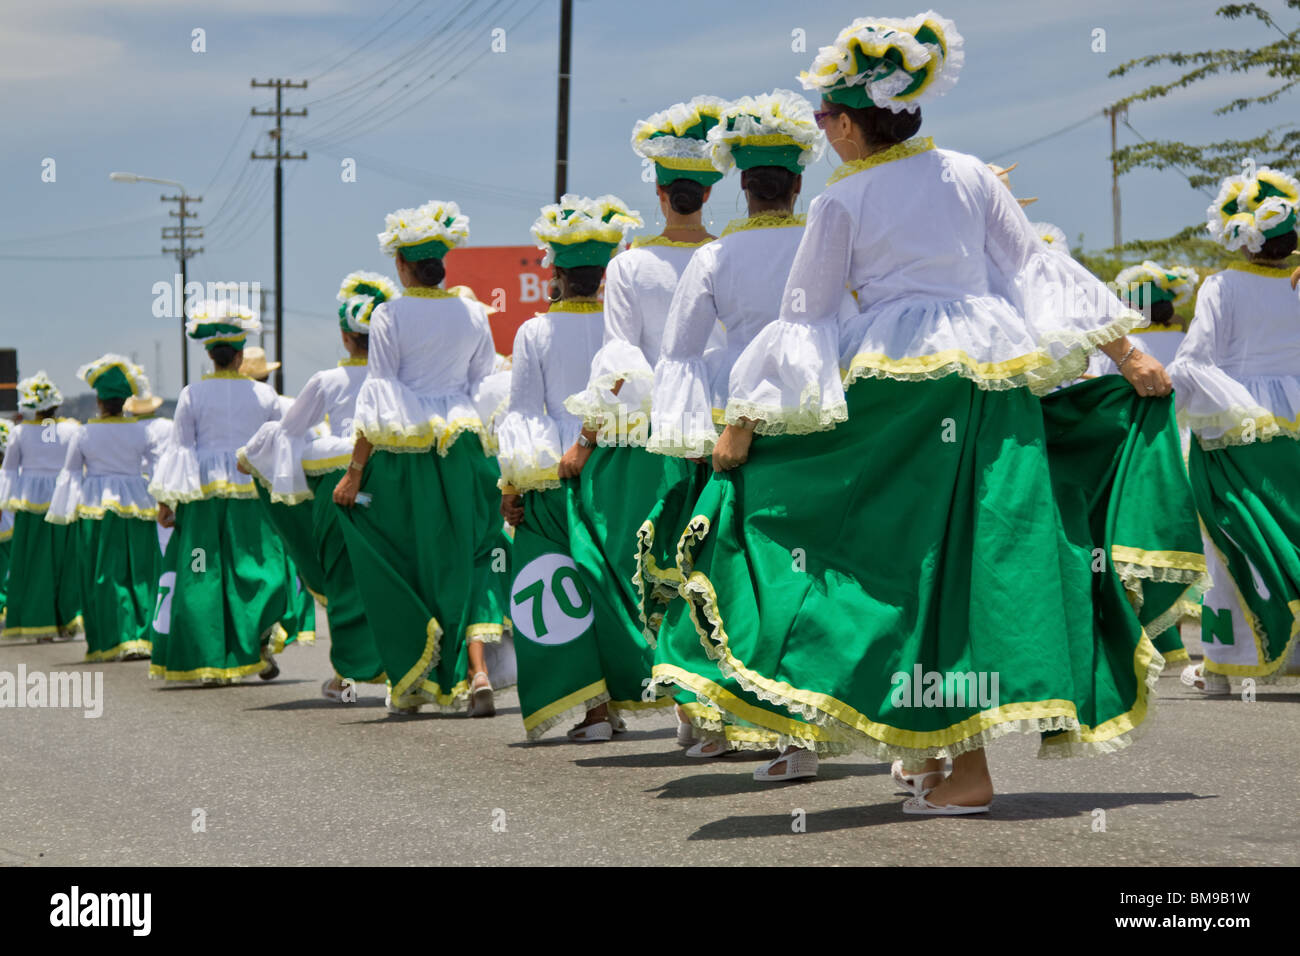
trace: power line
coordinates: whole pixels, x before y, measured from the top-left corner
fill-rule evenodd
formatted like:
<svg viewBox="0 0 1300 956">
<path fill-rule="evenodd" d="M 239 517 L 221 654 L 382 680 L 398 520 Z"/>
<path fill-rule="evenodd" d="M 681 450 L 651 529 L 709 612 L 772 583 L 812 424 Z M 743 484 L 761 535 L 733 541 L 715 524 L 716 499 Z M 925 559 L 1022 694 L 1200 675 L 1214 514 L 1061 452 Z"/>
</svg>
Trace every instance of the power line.
<svg viewBox="0 0 1300 956">
<path fill-rule="evenodd" d="M 1018 146 L 1004 151 L 987 159 L 990 163 L 1011 155 L 1020 153 L 1029 148 L 1068 132 L 1100 116 L 1104 115 L 1104 111 L 1094 111 L 1083 118 L 1069 125 L 1050 133 L 1044 135 Z"/>
<path fill-rule="evenodd" d="M 58 233 L 49 233 L 32 236 L 19 237 L 0 239 L 0 243 L 33 243 L 53 239 L 59 239 L 74 235 L 111 229 L 156 220 L 157 214 L 135 217 L 89 226 L 75 228 Z"/>
<path fill-rule="evenodd" d="M 0 253 L 0 259 L 11 260 L 50 261 L 91 261 L 156 259 L 159 253 L 154 253 L 134 255 L 48 255 L 10 254 Z"/>
<path fill-rule="evenodd" d="M 381 37 L 391 35 L 391 31 L 403 20 L 422 4 L 425 0 L 416 0 L 408 10 L 386 27 L 379 26 L 383 20 L 394 10 L 402 4 L 405 0 L 398 0 L 372 25 L 376 32 L 372 37 L 351 50 L 347 54 L 332 65 L 321 72 L 309 77 L 309 82 L 314 82 L 327 75 L 341 65 L 351 60 Z M 308 72 L 307 67 L 296 71 L 299 75 Z M 312 63 L 318 62 L 325 57 L 317 57 Z M 303 105 L 311 106 L 311 102 Z"/>
<path fill-rule="evenodd" d="M 1214 199 L 1216 194 L 1209 191 L 1204 187 L 1197 186 L 1192 183 L 1191 177 L 1182 166 L 1171 162 L 1168 164 L 1181 173 L 1188 181 L 1191 186 L 1201 192 L 1209 198 Z M 1136 135 L 1144 144 L 1149 144 L 1151 141 L 1147 139 L 1129 123 L 1127 119 L 1123 119 L 1123 125 Z"/>
</svg>

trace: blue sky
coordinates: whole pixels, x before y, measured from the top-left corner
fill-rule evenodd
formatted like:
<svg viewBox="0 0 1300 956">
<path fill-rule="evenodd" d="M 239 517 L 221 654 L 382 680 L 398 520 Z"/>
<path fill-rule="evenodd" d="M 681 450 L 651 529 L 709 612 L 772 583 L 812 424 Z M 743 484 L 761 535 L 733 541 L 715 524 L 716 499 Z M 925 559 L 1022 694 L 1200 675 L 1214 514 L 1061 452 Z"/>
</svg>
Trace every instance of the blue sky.
<svg viewBox="0 0 1300 956">
<path fill-rule="evenodd" d="M 287 120 L 286 149 L 308 149 L 309 160 L 285 165 L 286 391 L 293 395 L 311 373 L 339 358 L 334 296 L 342 276 L 354 269 L 392 270 L 375 242 L 386 211 L 436 198 L 456 200 L 470 217 L 474 245 L 526 244 L 539 206 L 552 199 L 558 0 L 227 0 L 217 3 L 164 0 L 48 0 L 0 9 L 0 173 L 8 187 L 0 211 L 0 275 L 11 292 L 0 345 L 18 348 L 21 375 L 44 367 L 69 395 L 82 391 L 74 369 L 107 350 L 134 354 L 167 397 L 179 390 L 177 324 L 152 316 L 153 284 L 174 274 L 175 260 L 160 254 L 166 187 L 109 182 L 112 169 L 181 181 L 198 196 L 205 252 L 191 259 L 191 280 L 272 283 L 271 163 L 248 161 L 249 151 L 269 149 L 268 120 L 247 115 L 269 105 L 268 91 L 249 88 L 250 78 L 309 78 L 308 90 L 285 93 L 285 105 L 308 108 L 308 118 Z M 1046 142 L 1017 150 L 1171 71 L 1108 80 L 1106 73 L 1123 60 L 1153 52 L 1259 45 L 1271 36 L 1266 26 L 1244 21 L 1225 25 L 1212 15 L 1220 0 L 950 0 L 935 7 L 965 36 L 966 65 L 956 90 L 926 108 L 924 131 L 940 145 L 1021 166 L 1012 174 L 1017 195 L 1041 197 L 1028 211 L 1096 249 L 1110 243 L 1109 128 L 1101 116 Z M 857 2 L 576 0 L 575 9 L 569 187 L 575 193 L 620 195 L 654 226 L 654 197 L 628 144 L 635 120 L 700 92 L 729 97 L 798 86 L 795 76 L 845 23 L 867 13 L 906 17 L 924 7 L 867 5 Z M 1228 77 L 1131 111 L 1130 122 L 1143 136 L 1200 142 L 1253 134 L 1288 117 L 1285 104 L 1217 118 L 1212 109 L 1238 95 L 1268 89 L 1267 80 Z M 1176 174 L 1139 171 L 1122 179 L 1124 237 L 1163 236 L 1201 217 L 1210 199 Z M 706 212 L 718 229 L 741 210 L 735 176 L 717 186 Z M 826 158 L 805 177 L 804 204 L 821 190 L 834 165 Z M 342 182 L 341 160 L 356 160 L 357 182 Z M 1091 51 L 1095 28 L 1106 30 L 1106 53 Z M 40 180 L 44 159 L 55 160 L 55 182 Z M 194 29 L 204 30 L 206 52 L 191 51 Z M 505 52 L 490 49 L 496 29 L 505 30 Z M 806 51 L 794 51 L 796 29 L 806 34 Z M 1137 139 L 1121 127 L 1121 144 Z"/>
</svg>

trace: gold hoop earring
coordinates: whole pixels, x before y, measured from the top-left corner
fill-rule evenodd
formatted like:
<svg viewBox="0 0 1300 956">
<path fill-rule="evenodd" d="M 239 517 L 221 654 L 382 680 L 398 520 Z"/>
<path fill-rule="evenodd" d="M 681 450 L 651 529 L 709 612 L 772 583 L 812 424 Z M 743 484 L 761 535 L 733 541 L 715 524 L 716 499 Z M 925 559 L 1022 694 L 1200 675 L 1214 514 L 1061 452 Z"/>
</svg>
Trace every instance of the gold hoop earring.
<svg viewBox="0 0 1300 956">
<path fill-rule="evenodd" d="M 848 160 L 845 162 L 855 162 L 861 160 L 861 146 L 857 143 L 849 139 L 850 138 L 846 136 L 838 139 L 829 141 L 829 145 L 833 146 L 837 143 L 843 141 L 850 141 L 855 147 L 855 151 L 859 154 L 852 160 Z"/>
</svg>

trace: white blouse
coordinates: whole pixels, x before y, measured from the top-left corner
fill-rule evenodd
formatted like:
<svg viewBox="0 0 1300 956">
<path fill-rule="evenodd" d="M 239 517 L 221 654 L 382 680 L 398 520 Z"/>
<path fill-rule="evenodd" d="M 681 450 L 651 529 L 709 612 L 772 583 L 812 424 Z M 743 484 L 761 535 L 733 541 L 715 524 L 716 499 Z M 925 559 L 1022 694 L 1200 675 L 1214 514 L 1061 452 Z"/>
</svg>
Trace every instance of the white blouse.
<svg viewBox="0 0 1300 956">
<path fill-rule="evenodd" d="M 698 243 L 669 243 L 653 240 L 637 240 L 632 247 L 612 257 L 604 279 L 604 333 L 602 346 L 594 358 L 585 388 L 565 401 L 569 411 L 582 417 L 588 427 L 596 428 L 606 416 L 616 417 L 620 406 L 649 415 L 654 366 L 659 358 L 671 303 L 680 276 L 696 250 L 715 240 Z M 620 379 L 623 383 L 617 396 L 610 390 Z"/>
<path fill-rule="evenodd" d="M 265 422 L 279 420 L 280 413 L 279 397 L 270 386 L 249 379 L 235 372 L 219 371 L 183 388 L 177 404 L 170 438 L 158 459 L 148 491 L 158 501 L 169 505 L 217 497 L 252 498 L 256 496 L 252 478 L 237 471 L 237 451 Z"/>
<path fill-rule="evenodd" d="M 369 337 L 368 372 L 356 400 L 355 431 L 365 436 L 377 449 L 399 452 L 418 452 L 433 449 L 444 455 L 460 433 L 470 431 L 483 437 L 483 426 L 472 397 L 481 383 L 493 370 L 494 353 L 488 317 L 482 305 L 448 292 L 445 297 L 427 298 L 408 291 L 403 297 L 380 304 L 372 313 Z"/>
<path fill-rule="evenodd" d="M 1300 440 L 1300 297 L 1288 284 L 1289 269 L 1251 271 L 1245 263 L 1207 277 L 1198 291 L 1194 318 L 1170 368 L 1180 422 L 1189 426 L 1205 450 L 1282 436 Z"/>
<path fill-rule="evenodd" d="M 45 514 L 52 499 L 59 474 L 66 459 L 69 445 L 81 426 L 75 419 L 63 418 L 45 425 L 41 420 L 26 421 L 13 428 L 0 472 L 0 508 L 9 511 L 25 511 L 36 514 Z"/>
<path fill-rule="evenodd" d="M 730 370 L 743 350 L 763 328 L 778 318 L 786 279 L 804 231 L 802 224 L 791 223 L 781 226 L 738 229 L 698 249 L 684 270 L 671 303 L 661 354 L 654 370 L 649 448 L 653 452 L 688 457 L 707 457 L 716 441 L 715 409 L 719 418 L 726 405 Z M 722 342 L 708 346 L 720 325 Z"/>
<path fill-rule="evenodd" d="M 960 374 L 986 390 L 1028 386 L 1038 395 L 1083 372 L 1090 351 L 1144 323 L 1141 315 L 1125 307 L 1102 282 L 1069 257 L 1052 253 L 1038 237 L 1017 202 L 977 157 L 931 147 L 927 140 L 911 140 L 870 159 L 861 170 L 836 181 L 811 203 L 807 225 L 783 294 L 780 319 L 764 328 L 733 365 L 725 420 L 757 419 L 759 433 L 805 432 L 828 428 L 847 418 L 844 389 L 863 376 L 919 381 Z M 840 314 L 846 285 L 857 300 L 856 313 Z"/>
<path fill-rule="evenodd" d="M 109 511 L 122 517 L 154 520 L 157 516 L 156 504 L 149 492 L 145 475 L 151 473 L 162 449 L 156 441 L 158 429 L 151 430 L 149 422 L 127 417 L 92 419 L 79 429 L 70 442 L 63 467 L 59 475 L 46 521 L 65 525 L 77 519 L 100 519 Z"/>
<path fill-rule="evenodd" d="M 352 454 L 357 397 L 367 374 L 366 361 L 344 360 L 338 367 L 314 373 L 279 421 L 267 421 L 238 452 L 239 461 L 258 478 L 271 494 L 272 501 L 293 504 L 313 497 L 306 477 L 346 468 Z"/>
<path fill-rule="evenodd" d="M 498 431 L 499 458 L 503 486 L 509 484 L 522 491 L 559 487 L 557 465 L 565 450 L 575 442 L 583 426 L 582 418 L 566 409 L 565 400 L 586 386 L 594 357 L 601 346 L 606 320 L 603 311 L 568 311 L 565 302 L 555 303 L 547 313 L 534 316 L 521 324 L 514 341 L 508 410 Z"/>
</svg>

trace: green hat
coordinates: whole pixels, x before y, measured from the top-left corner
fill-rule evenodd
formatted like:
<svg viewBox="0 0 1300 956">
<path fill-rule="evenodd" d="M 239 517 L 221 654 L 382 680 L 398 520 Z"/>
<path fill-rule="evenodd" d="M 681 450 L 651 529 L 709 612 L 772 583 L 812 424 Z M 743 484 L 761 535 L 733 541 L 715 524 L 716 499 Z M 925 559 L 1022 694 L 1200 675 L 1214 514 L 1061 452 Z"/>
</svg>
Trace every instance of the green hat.
<svg viewBox="0 0 1300 956">
<path fill-rule="evenodd" d="M 708 137 L 714 166 L 724 172 L 735 166 L 742 170 L 763 166 L 777 166 L 798 174 L 820 157 L 825 147 L 825 136 L 817 126 L 812 108 L 805 98 L 789 90 L 780 89 L 757 97 L 744 97 L 728 105 L 720 123 L 711 129 Z"/>
<path fill-rule="evenodd" d="M 840 32 L 833 44 L 820 50 L 810 69 L 798 76 L 805 89 L 817 91 L 827 100 L 854 108 L 881 107 L 897 112 L 917 110 L 921 102 L 941 95 L 954 86 L 964 61 L 963 40 L 952 22 L 931 11 L 905 19 L 866 17 L 857 19 Z"/>
<path fill-rule="evenodd" d="M 343 303 L 338 310 L 341 330 L 368 335 L 370 326 L 370 318 L 374 308 L 381 303 L 400 297 L 400 292 L 394 282 L 382 274 L 365 271 L 355 271 L 346 277 L 337 296 L 338 300 Z"/>
<path fill-rule="evenodd" d="M 721 98 L 702 95 L 659 112 L 635 124 L 632 137 L 632 147 L 637 154 L 654 162 L 658 185 L 667 185 L 679 179 L 688 179 L 710 187 L 725 175 L 716 168 L 709 157 L 708 133 L 720 123 L 721 115 L 727 104 Z"/>
<path fill-rule="evenodd" d="M 1159 302 L 1168 301 L 1178 308 L 1190 303 L 1194 296 L 1198 276 L 1193 268 L 1182 266 L 1165 267 L 1149 260 L 1123 270 L 1116 276 L 1113 285 L 1117 295 L 1132 308 L 1142 309 Z"/>
<path fill-rule="evenodd" d="M 203 302 L 193 310 L 187 323 L 186 333 L 190 338 L 200 341 L 208 352 L 220 345 L 228 345 L 238 350 L 244 349 L 248 333 L 261 332 L 261 325 L 256 313 L 250 309 L 228 299 L 214 299 Z"/>
<path fill-rule="evenodd" d="M 128 398 L 135 395 L 148 394 L 151 389 L 142 369 L 126 357 L 109 353 L 78 369 L 77 376 L 94 389 L 100 399 Z"/>
<path fill-rule="evenodd" d="M 1300 182 L 1283 172 L 1265 167 L 1254 168 L 1249 174 L 1230 177 L 1222 183 L 1219 194 L 1207 210 L 1207 227 L 1213 238 L 1231 251 L 1245 247 L 1252 252 L 1259 252 L 1266 240 L 1297 230 L 1297 208 L 1300 204 Z"/>
<path fill-rule="evenodd" d="M 466 243 L 469 237 L 469 218 L 461 213 L 457 203 L 431 200 L 417 208 L 399 209 L 385 217 L 385 231 L 377 235 L 382 251 L 388 255 L 400 255 L 405 261 L 412 262 L 433 258 L 442 259 L 448 251 Z"/>
<path fill-rule="evenodd" d="M 31 412 L 38 412 L 57 407 L 63 403 L 63 396 L 44 370 L 40 370 L 34 375 L 17 383 L 19 409 Z"/>
<path fill-rule="evenodd" d="M 615 196 L 607 195 L 592 199 L 566 193 L 559 203 L 542 207 L 541 214 L 532 227 L 532 233 L 546 253 L 543 264 L 566 268 L 595 265 L 605 267 L 629 231 L 643 225 L 640 215 Z"/>
</svg>

